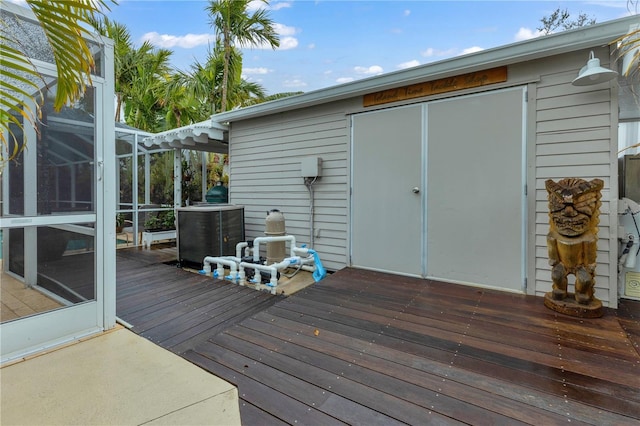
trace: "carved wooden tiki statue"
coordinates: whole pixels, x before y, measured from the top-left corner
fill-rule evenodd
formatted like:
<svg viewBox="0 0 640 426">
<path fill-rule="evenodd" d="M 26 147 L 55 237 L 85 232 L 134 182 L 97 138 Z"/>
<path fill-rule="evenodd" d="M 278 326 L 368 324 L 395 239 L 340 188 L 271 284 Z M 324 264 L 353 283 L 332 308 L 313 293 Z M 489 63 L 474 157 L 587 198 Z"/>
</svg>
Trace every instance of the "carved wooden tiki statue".
<svg viewBox="0 0 640 426">
<path fill-rule="evenodd" d="M 545 184 L 548 193 L 550 226 L 550 230 L 547 236 L 547 242 L 549 257 L 549 262 L 552 267 L 552 274 L 553 289 L 550 295 L 553 300 L 560 301 L 572 295 L 567 294 L 568 275 L 573 274 L 575 278 L 575 301 L 581 305 L 589 305 L 594 299 L 597 238 L 601 192 L 604 182 L 600 179 L 594 179 L 590 181 L 574 178 L 567 178 L 559 181 L 547 180 Z"/>
</svg>

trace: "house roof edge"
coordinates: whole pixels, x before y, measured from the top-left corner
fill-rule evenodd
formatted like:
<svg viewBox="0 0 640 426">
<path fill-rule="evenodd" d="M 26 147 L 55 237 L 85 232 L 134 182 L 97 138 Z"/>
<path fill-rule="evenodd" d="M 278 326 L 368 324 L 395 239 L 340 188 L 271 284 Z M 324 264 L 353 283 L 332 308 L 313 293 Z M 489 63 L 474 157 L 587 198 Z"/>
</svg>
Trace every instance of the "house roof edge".
<svg viewBox="0 0 640 426">
<path fill-rule="evenodd" d="M 415 67 L 317 90 L 252 106 L 213 115 L 211 119 L 213 123 L 228 123 L 322 104 L 392 88 L 444 77 L 461 73 L 490 68 L 556 55 L 593 47 L 603 46 L 628 32 L 630 25 L 637 23 L 640 18 L 637 14 L 627 17 L 536 38 L 493 48 Z"/>
</svg>

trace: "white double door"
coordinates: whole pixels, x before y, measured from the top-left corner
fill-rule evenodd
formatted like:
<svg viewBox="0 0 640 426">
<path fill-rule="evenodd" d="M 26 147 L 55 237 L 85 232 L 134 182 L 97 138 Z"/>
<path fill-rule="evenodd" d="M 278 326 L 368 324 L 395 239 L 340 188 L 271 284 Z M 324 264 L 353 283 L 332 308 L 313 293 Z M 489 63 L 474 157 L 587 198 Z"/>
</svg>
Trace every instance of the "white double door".
<svg viewBox="0 0 640 426">
<path fill-rule="evenodd" d="M 352 116 L 350 263 L 355 267 L 519 291 L 524 290 L 526 209 L 525 198 L 525 124 L 526 108 L 524 88 L 514 88 L 359 114 Z"/>
</svg>

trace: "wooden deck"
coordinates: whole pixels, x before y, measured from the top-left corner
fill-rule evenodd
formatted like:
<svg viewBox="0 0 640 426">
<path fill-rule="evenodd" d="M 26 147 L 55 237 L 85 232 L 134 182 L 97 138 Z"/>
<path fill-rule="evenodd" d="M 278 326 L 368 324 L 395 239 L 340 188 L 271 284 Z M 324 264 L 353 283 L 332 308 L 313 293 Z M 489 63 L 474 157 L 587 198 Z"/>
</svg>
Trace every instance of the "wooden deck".
<svg viewBox="0 0 640 426">
<path fill-rule="evenodd" d="M 138 247 L 117 250 L 117 292 L 116 311 L 118 318 L 133 326 L 132 331 L 171 351 L 180 354 L 238 322 L 274 304 L 280 297 L 257 291 L 228 282 L 182 270 L 171 264 L 164 264 L 176 259 L 175 248 L 170 245 L 155 245 L 153 250 L 145 250 Z"/>
<path fill-rule="evenodd" d="M 186 273 L 168 265 L 162 274 L 144 275 L 142 271 L 122 272 L 120 256 L 118 264 L 118 315 L 134 324 L 134 330 L 232 383 L 240 389 L 242 422 L 247 425 L 298 424 L 524 424 L 549 425 L 560 424 L 633 425 L 640 423 L 640 302 L 623 301 L 618 311 L 608 310 L 602 319 L 581 319 L 565 316 L 545 308 L 540 298 L 352 269 L 338 271 L 321 282 L 286 298 L 274 298 L 259 292 L 254 297 L 267 299 L 229 326 L 197 327 L 195 337 L 191 320 L 182 319 L 185 311 L 196 312 L 210 305 L 235 310 L 251 297 L 224 300 L 212 293 L 221 289 L 230 293 L 242 288 L 196 275 L 187 279 Z M 136 287 L 122 284 L 126 280 L 139 282 Z"/>
<path fill-rule="evenodd" d="M 543 306 L 542 299 L 356 270 L 346 269 L 221 333 L 185 354 L 186 358 L 237 385 L 242 399 L 241 415 L 245 424 L 334 424 L 338 423 L 373 424 L 568 424 L 636 424 L 640 419 L 640 356 L 622 326 L 638 332 L 638 303 L 625 303 L 621 320 L 612 310 L 598 320 L 583 320 L 559 315 Z"/>
</svg>

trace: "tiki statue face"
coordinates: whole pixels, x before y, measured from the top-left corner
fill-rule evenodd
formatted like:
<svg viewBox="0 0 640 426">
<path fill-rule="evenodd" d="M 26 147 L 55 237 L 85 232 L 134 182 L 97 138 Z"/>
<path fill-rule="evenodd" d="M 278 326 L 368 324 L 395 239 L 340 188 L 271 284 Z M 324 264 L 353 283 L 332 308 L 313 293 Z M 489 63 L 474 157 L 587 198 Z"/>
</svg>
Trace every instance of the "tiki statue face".
<svg viewBox="0 0 640 426">
<path fill-rule="evenodd" d="M 600 192 L 603 187 L 603 181 L 599 179 L 589 181 L 573 178 L 561 180 L 557 183 L 552 180 L 547 180 L 545 184 L 548 194 L 550 222 L 552 227 L 561 235 L 569 237 L 575 237 L 597 227 L 598 221 L 601 194 Z"/>
</svg>

